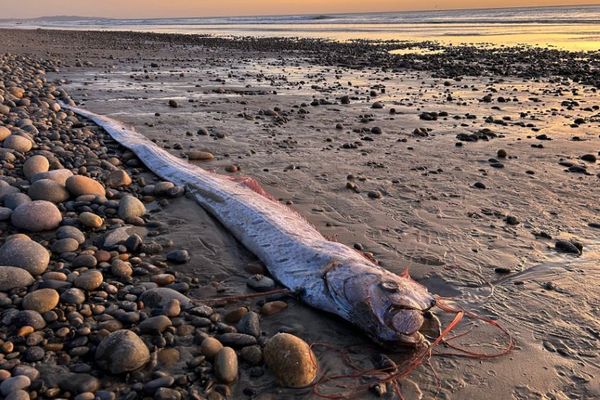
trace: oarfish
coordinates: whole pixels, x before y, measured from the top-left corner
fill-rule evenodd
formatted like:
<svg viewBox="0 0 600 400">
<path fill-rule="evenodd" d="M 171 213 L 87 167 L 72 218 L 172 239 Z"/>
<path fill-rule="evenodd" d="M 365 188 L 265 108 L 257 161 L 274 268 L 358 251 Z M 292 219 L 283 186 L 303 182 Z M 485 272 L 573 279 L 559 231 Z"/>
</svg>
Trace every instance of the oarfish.
<svg viewBox="0 0 600 400">
<path fill-rule="evenodd" d="M 272 276 L 284 286 L 297 293 L 302 301 L 313 307 L 337 315 L 361 329 L 376 342 L 389 346 L 403 345 L 414 346 L 423 342 L 423 336 L 418 332 L 424 321 L 423 313 L 436 303 L 425 287 L 406 276 L 399 276 L 382 268 L 359 252 L 343 244 L 328 240 L 294 210 L 272 198 L 252 179 L 237 180 L 205 170 L 173 155 L 158 147 L 139 133 L 112 119 L 73 106 L 63 105 L 67 109 L 92 121 L 107 131 L 116 141 L 136 154 L 143 163 L 158 176 L 186 188 L 200 205 L 222 223 L 240 242 L 263 262 Z"/>
</svg>

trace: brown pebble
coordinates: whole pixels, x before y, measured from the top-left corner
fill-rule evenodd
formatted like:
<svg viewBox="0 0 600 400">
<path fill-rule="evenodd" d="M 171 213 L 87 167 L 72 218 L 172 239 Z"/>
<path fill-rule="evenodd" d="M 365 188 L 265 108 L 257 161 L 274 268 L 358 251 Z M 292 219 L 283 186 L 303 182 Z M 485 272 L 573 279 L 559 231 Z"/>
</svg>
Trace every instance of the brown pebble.
<svg viewBox="0 0 600 400">
<path fill-rule="evenodd" d="M 261 308 L 261 314 L 268 316 L 273 315 L 280 312 L 288 307 L 287 303 L 283 301 L 271 301 L 273 302 L 268 302 L 264 304 Z"/>
</svg>

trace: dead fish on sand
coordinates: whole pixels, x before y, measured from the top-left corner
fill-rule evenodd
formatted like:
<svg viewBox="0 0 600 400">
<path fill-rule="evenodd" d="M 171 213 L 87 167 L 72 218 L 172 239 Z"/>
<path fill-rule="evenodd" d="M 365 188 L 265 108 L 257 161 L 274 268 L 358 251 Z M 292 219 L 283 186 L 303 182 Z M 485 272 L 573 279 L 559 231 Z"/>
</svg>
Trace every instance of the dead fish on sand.
<svg viewBox="0 0 600 400">
<path fill-rule="evenodd" d="M 217 219 L 246 247 L 264 263 L 272 276 L 289 289 L 298 293 L 302 301 L 314 307 L 337 315 L 361 329 L 375 341 L 386 346 L 415 346 L 423 343 L 423 336 L 418 332 L 424 321 L 423 313 L 435 305 L 434 297 L 423 286 L 406 276 L 399 276 L 382 268 L 355 250 L 338 242 L 329 241 L 295 211 L 271 198 L 253 179 L 236 180 L 207 171 L 172 155 L 158 147 L 142 135 L 114 120 L 76 107 L 64 105 L 66 109 L 91 120 L 106 130 L 117 142 L 134 152 L 145 165 L 157 175 L 176 184 L 186 186 L 198 203 Z"/>
</svg>

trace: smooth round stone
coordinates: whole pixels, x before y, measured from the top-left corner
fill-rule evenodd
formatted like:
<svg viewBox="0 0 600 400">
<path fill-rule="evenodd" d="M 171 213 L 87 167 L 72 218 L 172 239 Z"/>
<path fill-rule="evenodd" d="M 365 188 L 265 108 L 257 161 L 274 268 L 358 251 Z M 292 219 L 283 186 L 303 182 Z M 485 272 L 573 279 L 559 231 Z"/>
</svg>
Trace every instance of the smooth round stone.
<svg viewBox="0 0 600 400">
<path fill-rule="evenodd" d="M 31 178 L 34 174 L 46 172 L 49 170 L 49 162 L 47 158 L 42 155 L 35 155 L 28 158 L 25 162 L 23 166 L 23 172 L 26 178 Z"/>
<path fill-rule="evenodd" d="M 24 269 L 15 267 L 7 266 L 0 266 L 0 291 L 8 291 L 12 289 L 28 287 L 34 283 L 34 279 L 29 272 Z"/>
<path fill-rule="evenodd" d="M 85 300 L 85 294 L 81 289 L 75 288 L 71 288 L 66 290 L 65 290 L 60 297 L 60 298 L 63 303 L 72 304 L 82 304 Z"/>
<path fill-rule="evenodd" d="M 127 220 L 143 216 L 146 212 L 145 206 L 140 200 L 135 197 L 130 195 L 127 195 L 120 199 L 119 203 L 118 214 L 121 219 Z"/>
<path fill-rule="evenodd" d="M 0 104 L 0 114 L 7 115 L 10 113 L 10 107 L 7 106 L 3 104 Z"/>
<path fill-rule="evenodd" d="M 23 136 L 19 135 L 11 135 L 3 141 L 4 148 L 8 148 L 23 153 L 29 152 L 34 144 L 27 138 Z"/>
<path fill-rule="evenodd" d="M 146 307 L 151 308 L 161 308 L 165 307 L 168 303 L 174 299 L 178 300 L 183 308 L 187 308 L 191 306 L 191 302 L 189 298 L 181 293 L 169 288 L 163 287 L 158 288 L 153 288 L 145 291 L 140 295 L 140 299 Z"/>
<path fill-rule="evenodd" d="M 143 389 L 145 393 L 150 394 L 154 394 L 159 388 L 172 386 L 175 382 L 174 377 L 170 376 L 164 376 L 157 378 L 148 382 L 144 384 L 144 388 Z"/>
<path fill-rule="evenodd" d="M 132 184 L 132 180 L 125 170 L 117 169 L 119 170 L 112 171 L 109 175 L 107 179 L 107 183 L 109 187 L 116 188 L 129 186 Z"/>
<path fill-rule="evenodd" d="M 0 207 L 0 221 L 5 221 L 9 220 L 13 210 L 7 207 Z"/>
<path fill-rule="evenodd" d="M 190 260 L 190 256 L 187 250 L 173 250 L 166 254 L 167 260 L 168 260 L 172 262 L 180 264 L 188 262 Z"/>
<path fill-rule="evenodd" d="M 11 222 L 15 227 L 34 232 L 46 231 L 55 229 L 62 222 L 62 215 L 56 206 L 50 202 L 41 200 L 37 200 L 19 206 L 14 210 L 11 216 Z"/>
<path fill-rule="evenodd" d="M 209 359 L 211 359 L 216 356 L 219 351 L 223 348 L 223 346 L 220 341 L 212 337 L 206 337 L 202 342 L 200 348 L 200 353 Z"/>
<path fill-rule="evenodd" d="M 22 204 L 30 203 L 32 201 L 30 197 L 26 194 L 18 192 L 19 193 L 13 193 L 6 195 L 3 199 L 4 205 L 12 210 L 16 209 L 16 208 Z"/>
<path fill-rule="evenodd" d="M 70 177 L 66 181 L 66 188 L 71 194 L 75 196 L 88 195 L 92 195 L 105 196 L 105 190 L 101 183 L 91 178 L 85 176 L 79 175 L 75 175 Z"/>
<path fill-rule="evenodd" d="M 40 313 L 44 313 L 53 309 L 58 305 L 59 299 L 59 294 L 56 290 L 52 289 L 40 289 L 33 292 L 27 294 L 24 298 L 22 304 L 22 308 L 28 310 L 32 310 L 36 311 Z"/>
<path fill-rule="evenodd" d="M 247 279 L 247 285 L 254 290 L 259 292 L 263 292 L 268 291 L 274 289 L 275 284 L 274 280 L 270 278 L 260 274 L 255 274 L 257 275 L 252 276 Z"/>
<path fill-rule="evenodd" d="M 75 268 L 83 268 L 81 267 L 90 268 L 94 267 L 97 265 L 98 261 L 93 255 L 89 254 L 80 254 L 72 260 L 72 266 Z"/>
<path fill-rule="evenodd" d="M 54 242 L 51 247 L 52 252 L 57 253 L 73 252 L 77 250 L 79 246 L 79 244 L 77 240 L 70 238 L 63 238 L 65 239 L 60 239 Z"/>
<path fill-rule="evenodd" d="M 209 161 L 214 159 L 214 155 L 212 153 L 204 151 L 192 151 L 188 152 L 188 158 L 189 160 L 202 161 Z"/>
<path fill-rule="evenodd" d="M 119 278 L 127 278 L 131 277 L 133 273 L 133 269 L 130 263 L 117 259 L 112 262 L 111 267 L 111 273 L 115 276 Z"/>
<path fill-rule="evenodd" d="M 31 310 L 24 310 L 17 313 L 11 320 L 11 324 L 18 328 L 25 326 L 29 326 L 37 330 L 43 329 L 46 325 L 45 321 L 41 314 L 35 311 Z"/>
<path fill-rule="evenodd" d="M 44 357 L 45 353 L 44 349 L 38 346 L 32 346 L 34 347 L 30 347 L 24 352 L 23 357 L 24 361 L 29 362 L 34 362 L 41 361 Z"/>
<path fill-rule="evenodd" d="M 101 272 L 96 270 L 90 270 L 92 271 L 87 271 L 78 276 L 74 281 L 74 285 L 78 288 L 89 291 L 95 290 L 101 286 L 103 282 L 103 276 Z"/>
<path fill-rule="evenodd" d="M 10 393 L 25 389 L 29 387 L 31 383 L 30 379 L 26 376 L 16 376 L 7 379 L 0 384 L 0 392 L 5 396 L 9 395 Z"/>
<path fill-rule="evenodd" d="M 160 316 L 151 317 L 141 322 L 138 326 L 142 334 L 149 334 L 156 335 L 161 333 L 165 330 L 172 325 L 172 321 L 167 316 L 163 315 L 158 315 Z"/>
<path fill-rule="evenodd" d="M 65 201 L 69 198 L 69 194 L 65 187 L 53 180 L 49 179 L 41 179 L 33 182 L 28 191 L 28 195 L 34 200 L 45 200 L 49 201 L 53 203 L 60 203 Z"/>
<path fill-rule="evenodd" d="M 285 333 L 278 333 L 266 342 L 263 353 L 266 364 L 278 380 L 281 385 L 288 387 L 302 387 L 311 384 L 316 378 L 318 369 L 317 360 L 309 345 L 301 339 L 293 335 Z"/>
<path fill-rule="evenodd" d="M 29 377 L 31 381 L 35 380 L 40 376 L 40 372 L 35 368 L 27 365 L 21 364 L 17 366 L 12 371 L 14 376 L 18 376 L 23 375 Z"/>
<path fill-rule="evenodd" d="M 86 238 L 83 232 L 77 228 L 73 226 L 66 225 L 58 228 L 56 235 L 57 239 L 63 239 L 70 238 L 76 240 L 80 245 L 84 243 Z"/>
<path fill-rule="evenodd" d="M 241 349 L 240 354 L 243 360 L 244 360 L 252 365 L 258 365 L 262 362 L 263 358 L 261 347 L 257 345 L 252 346 L 248 346 Z"/>
<path fill-rule="evenodd" d="M 19 189 L 13 186 L 2 180 L 0 180 L 0 200 L 4 200 L 4 198 L 8 195 L 16 193 L 20 193 Z"/>
<path fill-rule="evenodd" d="M 84 212 L 79 215 L 79 221 L 85 226 L 89 228 L 95 229 L 100 228 L 103 224 L 103 219 L 99 216 L 93 213 L 89 212 Z"/>
<path fill-rule="evenodd" d="M 1 127 L 0 128 L 0 141 L 4 141 L 7 137 L 11 135 L 11 133 L 9 129 L 3 126 Z"/>
<path fill-rule="evenodd" d="M 223 383 L 228 384 L 232 383 L 237 379 L 238 373 L 238 362 L 237 355 L 233 349 L 229 347 L 224 347 L 216 354 L 214 364 L 215 375 L 218 380 Z"/>
<path fill-rule="evenodd" d="M 175 188 L 175 185 L 171 182 L 164 181 L 157 183 L 154 187 L 154 194 L 158 196 L 166 195 L 171 190 Z"/>
<path fill-rule="evenodd" d="M 126 372 L 134 371 L 144 366 L 150 359 L 150 354 L 148 349 L 144 343 L 134 332 L 127 330 L 118 330 L 105 337 L 97 348 L 95 355 L 95 360 L 100 367 L 114 374 L 118 374 Z"/>
<path fill-rule="evenodd" d="M 7 397 L 6 395 L 5 400 L 30 400 L 30 396 L 28 392 L 24 390 L 18 390 L 13 392 L 11 392 Z"/>
<path fill-rule="evenodd" d="M 10 240 L 0 247 L 0 265 L 4 265 L 18 267 L 24 269 L 34 276 L 42 274 L 47 269 L 50 259 L 50 254 L 42 245 L 32 240 Z"/>
<path fill-rule="evenodd" d="M 259 337 L 261 333 L 260 326 L 260 319 L 258 314 L 252 311 L 250 311 L 243 316 L 239 321 L 236 327 L 238 332 L 256 337 Z"/>
<path fill-rule="evenodd" d="M 66 182 L 69 177 L 73 176 L 73 174 L 70 170 L 66 169 L 58 169 L 45 172 L 40 172 L 35 174 L 30 178 L 30 182 L 34 182 L 41 179 L 51 179 L 64 186 L 66 185 Z"/>
</svg>

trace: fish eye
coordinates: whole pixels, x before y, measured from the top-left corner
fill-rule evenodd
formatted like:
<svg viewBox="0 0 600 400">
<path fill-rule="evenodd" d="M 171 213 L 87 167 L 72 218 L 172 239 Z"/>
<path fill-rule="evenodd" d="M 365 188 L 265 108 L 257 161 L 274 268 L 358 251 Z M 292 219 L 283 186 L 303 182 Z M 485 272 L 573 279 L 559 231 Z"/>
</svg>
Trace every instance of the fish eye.
<svg viewBox="0 0 600 400">
<path fill-rule="evenodd" d="M 385 281 L 381 283 L 381 287 L 385 290 L 387 291 L 394 292 L 399 290 L 399 287 L 397 283 L 393 281 Z"/>
</svg>

